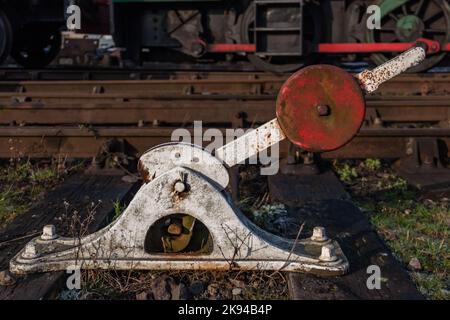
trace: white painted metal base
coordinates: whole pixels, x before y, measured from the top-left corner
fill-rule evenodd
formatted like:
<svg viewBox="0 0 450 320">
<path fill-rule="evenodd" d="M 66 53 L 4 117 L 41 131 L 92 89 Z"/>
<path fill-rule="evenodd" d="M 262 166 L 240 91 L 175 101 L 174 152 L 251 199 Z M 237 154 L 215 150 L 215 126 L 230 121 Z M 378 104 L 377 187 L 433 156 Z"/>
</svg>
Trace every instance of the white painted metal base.
<svg viewBox="0 0 450 320">
<path fill-rule="evenodd" d="M 187 157 L 184 166 L 169 165 L 168 171 L 161 170 L 153 175 L 151 181 L 143 185 L 121 216 L 112 224 L 97 232 L 80 239 L 73 239 L 58 237 L 52 228 L 47 227 L 42 236 L 32 240 L 10 261 L 10 270 L 15 273 L 41 272 L 59 270 L 64 270 L 70 266 L 78 266 L 84 269 L 184 269 L 233 269 L 302 271 L 333 275 L 346 273 L 349 265 L 337 242 L 326 238 L 321 228 L 315 228 L 315 233 L 312 238 L 294 241 L 279 237 L 262 230 L 245 217 L 232 203 L 222 185 L 228 178 L 221 175 L 228 174 L 224 166 L 217 166 L 217 159 L 206 153 L 199 158 L 199 148 L 191 145 L 169 144 L 152 150 L 141 159 L 146 159 L 142 165 L 168 163 L 167 155 L 171 154 L 179 159 L 181 152 L 184 156 L 189 151 L 195 158 L 196 167 L 200 159 L 204 165 L 212 165 L 207 176 L 189 166 Z M 164 217 L 180 213 L 190 215 L 200 221 L 207 227 L 212 239 L 210 254 L 191 254 L 187 253 L 167 254 L 163 253 L 153 254 L 146 251 L 145 243 L 147 234 L 153 224 Z"/>
</svg>

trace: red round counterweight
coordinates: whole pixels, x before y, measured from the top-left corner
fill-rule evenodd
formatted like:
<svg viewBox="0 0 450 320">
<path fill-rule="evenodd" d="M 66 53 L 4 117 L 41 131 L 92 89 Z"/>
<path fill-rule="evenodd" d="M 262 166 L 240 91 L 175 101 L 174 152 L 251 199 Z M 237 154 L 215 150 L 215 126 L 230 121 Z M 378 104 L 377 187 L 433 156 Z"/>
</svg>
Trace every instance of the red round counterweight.
<svg viewBox="0 0 450 320">
<path fill-rule="evenodd" d="M 320 152 L 338 149 L 351 140 L 358 132 L 363 122 L 365 113 L 365 101 L 363 92 L 356 80 L 352 75 L 340 68 L 329 65 L 315 65 L 301 69 L 290 77 L 281 88 L 277 100 L 276 108 L 277 118 L 281 128 L 289 140 L 300 148 L 313 152 Z"/>
</svg>

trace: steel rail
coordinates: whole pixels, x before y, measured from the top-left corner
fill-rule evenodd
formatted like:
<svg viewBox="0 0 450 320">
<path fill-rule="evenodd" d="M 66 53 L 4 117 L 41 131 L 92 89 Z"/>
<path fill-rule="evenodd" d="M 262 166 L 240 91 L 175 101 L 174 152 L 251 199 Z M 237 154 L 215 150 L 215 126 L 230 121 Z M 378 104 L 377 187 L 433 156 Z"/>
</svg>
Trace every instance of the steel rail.
<svg viewBox="0 0 450 320">
<path fill-rule="evenodd" d="M 23 157 L 45 158 L 58 155 L 75 158 L 90 158 L 96 155 L 103 143 L 111 139 L 123 139 L 136 150 L 138 156 L 153 146 L 162 143 L 171 141 L 172 132 L 176 128 L 170 127 L 101 127 L 95 126 L 91 127 L 75 126 L 28 126 L 22 127 L 0 126 L 0 158 Z M 399 158 L 405 155 L 407 142 L 413 137 L 428 137 L 438 139 L 450 146 L 450 128 L 363 128 L 357 136 L 348 144 L 339 150 L 322 153 L 323 158 Z M 282 155 L 286 155 L 288 143 L 282 142 L 280 151 Z M 195 131 L 191 128 L 186 128 L 194 138 Z M 222 133 L 225 134 L 225 128 L 221 128 Z M 203 132 L 208 128 L 204 127 Z"/>
</svg>

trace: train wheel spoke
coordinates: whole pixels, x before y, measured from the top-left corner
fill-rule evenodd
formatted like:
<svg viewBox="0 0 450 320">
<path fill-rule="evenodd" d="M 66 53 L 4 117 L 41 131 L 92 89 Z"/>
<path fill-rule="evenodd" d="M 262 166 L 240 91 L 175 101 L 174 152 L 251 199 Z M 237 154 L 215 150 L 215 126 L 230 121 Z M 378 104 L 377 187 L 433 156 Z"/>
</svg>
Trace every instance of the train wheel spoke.
<svg viewBox="0 0 450 320">
<path fill-rule="evenodd" d="M 400 19 L 394 14 L 392 13 L 389 13 L 389 17 L 394 20 L 397 21 Z"/>
<path fill-rule="evenodd" d="M 425 0 L 420 0 L 420 1 L 414 12 L 414 15 L 419 16 L 420 13 L 423 6 Z"/>
<path fill-rule="evenodd" d="M 404 15 L 405 16 L 409 15 L 406 5 L 402 5 L 402 11 Z"/>
</svg>

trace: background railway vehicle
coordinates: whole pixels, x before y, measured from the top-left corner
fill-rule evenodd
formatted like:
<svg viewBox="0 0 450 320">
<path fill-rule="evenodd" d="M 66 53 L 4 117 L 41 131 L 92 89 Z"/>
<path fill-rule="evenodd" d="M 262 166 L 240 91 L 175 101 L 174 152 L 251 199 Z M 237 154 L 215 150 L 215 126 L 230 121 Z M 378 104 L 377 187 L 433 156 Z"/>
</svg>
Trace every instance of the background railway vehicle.
<svg viewBox="0 0 450 320">
<path fill-rule="evenodd" d="M 65 24 L 64 9 L 64 1 L 42 0 L 35 1 L 23 0 L 16 0 L 12 1 L 2 0 L 0 3 L 0 62 L 3 62 L 9 54 L 15 59 L 18 64 L 27 67 L 39 67 L 44 66 L 51 62 L 58 52 L 61 45 L 60 29 Z"/>
<path fill-rule="evenodd" d="M 181 52 L 195 59 L 206 58 L 220 54 L 230 60 L 245 54 L 251 62 L 260 69 L 276 72 L 290 72 L 313 60 L 320 53 L 341 54 L 343 59 L 357 59 L 356 52 L 370 58 L 379 65 L 399 52 L 405 50 L 405 45 L 422 38 L 438 41 L 442 46 L 442 51 L 449 49 L 445 44 L 450 40 L 450 6 L 447 0 L 323 0 L 319 1 L 307 0 L 236 0 L 232 1 L 210 0 L 196 1 L 112 0 L 113 8 L 113 31 L 117 45 L 126 49 L 127 57 L 139 62 L 143 60 L 146 54 L 168 49 Z M 381 29 L 367 29 L 367 22 L 368 17 L 367 8 L 376 3 L 381 9 Z M 437 52 L 411 72 L 423 71 L 439 63 L 445 56 L 446 52 Z"/>
<path fill-rule="evenodd" d="M 0 64 L 4 62 L 9 55 L 20 65 L 25 67 L 36 68 L 43 67 L 49 64 L 58 54 L 61 48 L 62 42 L 61 31 L 66 29 L 67 7 L 72 4 L 76 4 L 80 6 L 82 10 L 82 16 L 84 27 L 78 32 L 92 33 L 96 32 L 105 33 L 109 33 L 109 26 L 107 21 L 96 20 L 100 17 L 98 14 L 110 1 L 88 0 L 78 0 L 74 1 L 66 0 L 0 0 Z M 107 12 L 109 11 L 109 6 L 106 6 Z"/>
<path fill-rule="evenodd" d="M 291 72 L 306 64 L 314 63 L 319 56 L 331 58 L 336 61 L 352 61 L 370 58 L 373 62 L 380 64 L 412 45 L 419 38 L 433 39 L 434 53 L 425 62 L 411 71 L 416 72 L 427 70 L 442 61 L 450 48 L 448 44 L 450 36 L 450 5 L 448 0 L 233 0 L 226 1 L 222 0 L 74 0 L 70 1 L 30 0 L 7 1 L 0 0 L 0 63 L 10 54 L 23 67 L 44 67 L 53 60 L 61 48 L 61 31 L 66 30 L 67 6 L 73 4 L 80 5 L 82 29 L 75 32 L 83 34 L 112 34 L 117 47 L 122 49 L 124 58 L 139 65 L 146 61 L 157 62 L 177 62 L 181 61 L 214 63 L 226 61 L 248 60 L 260 70 L 276 72 Z M 368 29 L 368 7 L 375 4 L 380 7 L 381 29 Z"/>
</svg>

